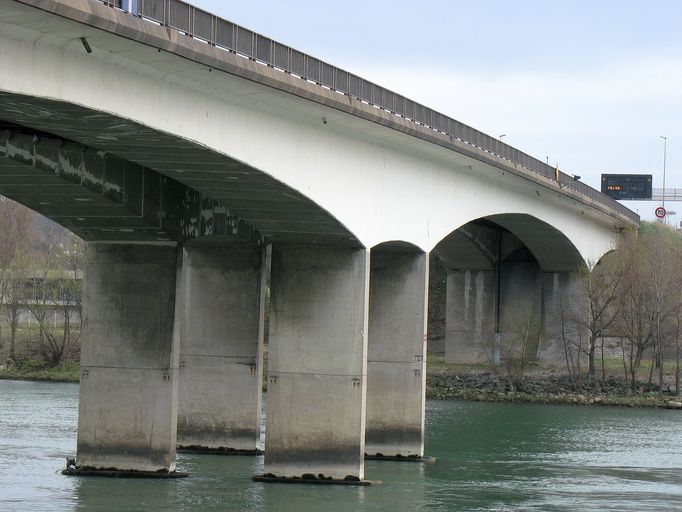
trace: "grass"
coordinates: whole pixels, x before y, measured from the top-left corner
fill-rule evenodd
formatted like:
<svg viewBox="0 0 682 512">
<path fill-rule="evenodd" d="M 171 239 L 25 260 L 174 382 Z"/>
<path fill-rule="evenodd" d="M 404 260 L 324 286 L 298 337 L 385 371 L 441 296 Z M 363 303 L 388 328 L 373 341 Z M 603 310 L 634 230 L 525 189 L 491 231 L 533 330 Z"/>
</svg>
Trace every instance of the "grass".
<svg viewBox="0 0 682 512">
<path fill-rule="evenodd" d="M 461 363 L 447 362 L 444 356 L 437 356 L 429 354 L 427 360 L 427 368 L 435 370 L 446 370 L 454 372 L 467 372 L 475 370 L 491 370 L 491 365 L 484 363 Z"/>
<path fill-rule="evenodd" d="M 31 359 L 14 364 L 6 364 L 0 366 L 0 379 L 26 380 L 79 383 L 80 367 L 78 362 L 71 361 L 65 362 L 56 367 L 48 367 L 44 361 Z"/>
<path fill-rule="evenodd" d="M 607 375 L 610 374 L 623 375 L 624 371 L 623 362 L 622 358 L 616 357 L 611 358 L 604 358 L 604 364 Z M 651 359 L 647 357 L 643 359 L 637 371 L 640 376 L 640 380 L 644 376 L 648 377 L 652 363 Z M 666 360 L 663 364 L 664 374 L 674 374 L 675 370 L 675 361 Z M 601 373 L 601 358 L 596 358 L 595 361 L 596 368 L 598 373 Z M 654 367 L 654 380 L 656 380 L 658 370 Z"/>
</svg>

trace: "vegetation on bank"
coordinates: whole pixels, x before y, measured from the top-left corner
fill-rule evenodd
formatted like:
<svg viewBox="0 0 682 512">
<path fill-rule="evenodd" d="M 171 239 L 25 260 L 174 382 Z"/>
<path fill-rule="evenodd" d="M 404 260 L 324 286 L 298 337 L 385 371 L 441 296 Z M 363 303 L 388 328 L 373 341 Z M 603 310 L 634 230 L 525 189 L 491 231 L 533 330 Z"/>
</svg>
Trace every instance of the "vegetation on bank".
<svg viewBox="0 0 682 512">
<path fill-rule="evenodd" d="M 647 381 L 651 362 L 644 362 L 636 375 L 636 384 L 633 391 L 632 381 L 618 373 L 618 358 L 606 358 L 603 365 L 609 374 L 604 378 L 583 378 L 577 384 L 568 373 L 533 365 L 520 379 L 515 375 L 507 373 L 503 367 L 494 372 L 488 365 L 467 365 L 447 362 L 441 357 L 430 357 L 427 380 L 427 399 L 508 402 L 574 405 L 602 405 L 636 407 L 658 407 L 672 409 L 682 409 L 682 399 L 675 394 L 676 390 L 672 385 L 667 385 L 661 393 L 658 383 Z M 676 369 L 672 363 L 666 366 L 667 381 L 674 383 L 673 374 Z"/>
<path fill-rule="evenodd" d="M 7 380 L 24 380 L 41 381 L 62 382 L 79 383 L 80 367 L 79 362 L 73 361 L 67 361 L 63 362 L 57 366 L 50 366 L 42 360 L 31 359 L 14 363 L 10 360 L 0 366 L 0 379 Z"/>
<path fill-rule="evenodd" d="M 63 228 L 41 217 L 19 204 L 0 197 L 0 363 L 6 359 L 9 367 L 15 366 L 31 374 L 33 366 L 43 366 L 48 373 L 62 374 L 57 370 L 65 361 L 78 361 L 81 317 L 81 288 L 83 257 L 83 242 Z"/>
</svg>

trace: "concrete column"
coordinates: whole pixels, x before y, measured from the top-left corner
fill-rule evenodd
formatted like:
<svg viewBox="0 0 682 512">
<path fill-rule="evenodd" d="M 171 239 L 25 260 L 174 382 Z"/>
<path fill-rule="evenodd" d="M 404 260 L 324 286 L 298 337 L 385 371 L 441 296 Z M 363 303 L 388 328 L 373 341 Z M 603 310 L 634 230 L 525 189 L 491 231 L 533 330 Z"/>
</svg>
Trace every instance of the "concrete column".
<svg viewBox="0 0 682 512">
<path fill-rule="evenodd" d="M 184 317 L 180 348 L 180 383 L 178 415 L 178 447 L 184 449 L 248 452 L 256 453 L 260 452 L 263 327 L 265 291 L 265 270 L 269 267 L 260 260 L 267 257 L 267 251 L 253 246 L 232 245 L 228 247 L 187 246 L 184 251 L 183 282 L 186 299 L 180 314 Z"/>
<path fill-rule="evenodd" d="M 178 337 L 174 335 L 174 310 L 176 290 L 177 248 L 173 246 L 148 245 L 87 244 L 85 256 L 80 391 L 77 450 L 77 463 L 83 471 L 107 469 L 166 473 L 175 471 L 177 400 Z"/>
<path fill-rule="evenodd" d="M 587 294 L 586 277 L 582 272 L 542 272 L 543 297 L 542 306 L 542 326 L 538 356 L 539 360 L 545 364 L 565 366 L 567 357 L 572 359 L 576 364 L 579 356 L 579 345 L 586 351 L 588 346 L 588 336 L 583 324 L 589 305 Z"/>
<path fill-rule="evenodd" d="M 446 325 L 445 358 L 447 362 L 468 363 L 488 363 L 492 361 L 492 354 L 494 339 L 497 278 L 494 271 L 488 270 L 448 270 L 446 297 Z"/>
<path fill-rule="evenodd" d="M 375 249 L 371 255 L 368 355 L 367 419 L 365 438 L 365 453 L 371 457 L 422 457 L 424 453 L 424 429 L 426 366 L 426 316 L 428 285 L 428 256 L 424 253 Z"/>
<path fill-rule="evenodd" d="M 522 356 L 526 360 L 536 360 L 538 352 L 538 346 L 541 328 L 542 294 L 542 272 L 536 262 L 502 262 L 501 267 L 500 292 L 500 315 L 501 357 L 502 361 L 521 361 Z"/>
<path fill-rule="evenodd" d="M 364 249 L 273 246 L 267 416 L 265 462 L 265 475 L 279 477 L 318 477 L 360 480 L 364 478 L 364 450 L 368 305 L 369 287 L 369 252 Z"/>
</svg>

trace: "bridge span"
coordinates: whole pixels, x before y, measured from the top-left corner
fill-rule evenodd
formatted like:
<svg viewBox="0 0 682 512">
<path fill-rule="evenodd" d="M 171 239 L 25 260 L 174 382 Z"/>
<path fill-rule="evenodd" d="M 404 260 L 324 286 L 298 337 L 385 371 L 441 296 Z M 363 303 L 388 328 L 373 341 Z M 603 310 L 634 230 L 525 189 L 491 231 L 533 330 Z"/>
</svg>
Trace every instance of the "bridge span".
<svg viewBox="0 0 682 512">
<path fill-rule="evenodd" d="M 446 356 L 474 361 L 501 358 L 500 348 L 521 316 L 533 324 L 532 357 L 552 359 L 559 349 L 559 309 L 569 302 L 576 312 L 585 307 L 580 276 L 616 245 L 622 230 L 637 226 L 639 217 L 610 198 L 508 145 L 382 87 L 177 0 L 138 0 L 131 11 L 129 3 L 88 0 L 0 0 L 0 193 L 22 203 L 68 228 L 87 242 L 77 457 L 82 468 L 174 472 L 176 447 L 258 453 L 266 308 L 269 312 L 268 404 L 265 473 L 280 477 L 323 476 L 338 480 L 364 480 L 364 455 L 417 458 L 424 456 L 424 422 L 428 254 L 434 251 L 449 269 Z"/>
</svg>

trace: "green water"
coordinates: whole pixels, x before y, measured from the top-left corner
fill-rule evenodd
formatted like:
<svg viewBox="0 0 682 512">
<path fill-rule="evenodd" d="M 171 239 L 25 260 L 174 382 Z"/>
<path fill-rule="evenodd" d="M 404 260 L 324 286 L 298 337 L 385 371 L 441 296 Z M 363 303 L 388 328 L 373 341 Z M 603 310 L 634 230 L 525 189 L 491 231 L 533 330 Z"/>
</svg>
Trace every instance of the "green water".
<svg viewBox="0 0 682 512">
<path fill-rule="evenodd" d="M 162 481 L 65 477 L 59 474 L 66 456 L 75 452 L 78 385 L 0 381 L 0 510 L 51 510 L 124 511 L 141 510 L 336 511 L 559 510 L 571 511 L 594 510 L 682 510 L 682 413 L 677 411 L 429 401 L 427 405 L 427 454 L 438 458 L 435 464 L 367 462 L 365 477 L 384 481 L 382 485 L 362 488 L 302 485 L 277 485 L 251 482 L 250 476 L 262 472 L 262 457 L 238 457 L 179 454 L 177 467 L 192 474 L 190 479 Z"/>
</svg>

